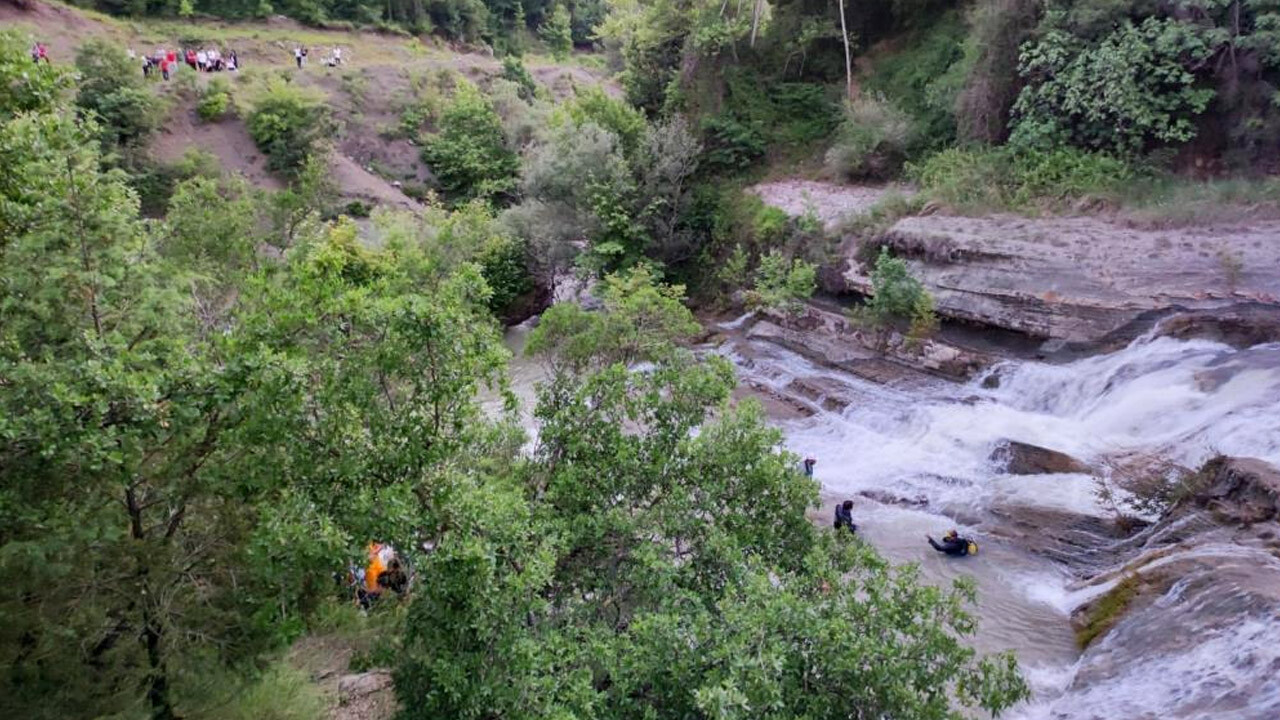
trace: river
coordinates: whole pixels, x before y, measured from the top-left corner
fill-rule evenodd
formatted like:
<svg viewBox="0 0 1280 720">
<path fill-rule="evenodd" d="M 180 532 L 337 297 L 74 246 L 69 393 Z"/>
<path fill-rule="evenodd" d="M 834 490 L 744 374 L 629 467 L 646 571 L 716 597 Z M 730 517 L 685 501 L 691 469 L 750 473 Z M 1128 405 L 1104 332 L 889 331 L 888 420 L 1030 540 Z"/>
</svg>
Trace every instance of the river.
<svg viewBox="0 0 1280 720">
<path fill-rule="evenodd" d="M 1280 343 L 1240 351 L 1218 343 L 1143 337 L 1119 352 L 1057 365 L 1011 361 L 992 369 L 999 381 L 959 384 L 908 373 L 888 386 L 817 365 L 772 343 L 750 340 L 743 331 L 750 317 L 720 325 L 729 340 L 705 351 L 721 353 L 736 363 L 742 384 L 767 389 L 767 396 L 786 398 L 788 405 L 765 403 L 791 451 L 817 458 L 816 473 L 828 505 L 846 497 L 855 500 L 854 514 L 863 537 L 894 562 L 918 564 L 924 582 L 947 583 L 963 575 L 975 580 L 979 594 L 975 646 L 982 652 L 1013 650 L 1033 690 L 1034 699 L 1006 717 L 1019 718 L 1117 717 L 1106 693 L 1078 693 L 1078 699 L 1061 697 L 1075 675 L 1078 655 L 1069 621 L 1070 611 L 1099 588 L 1083 587 L 1068 567 L 989 535 L 997 511 L 1006 515 L 1039 508 L 1080 516 L 1108 517 L 1109 511 L 1095 499 L 1093 479 L 1084 475 L 1007 476 L 990 457 L 999 440 L 1012 439 L 1061 450 L 1090 463 L 1128 452 L 1152 453 L 1192 468 L 1216 452 L 1255 457 L 1280 465 Z M 541 374 L 537 365 L 519 355 L 527 329 L 511 329 L 507 342 L 518 353 L 512 365 L 513 388 L 527 409 Z M 937 537 L 953 526 L 981 544 L 979 556 L 954 560 L 931 551 L 924 534 Z M 859 494 L 865 491 L 901 500 L 900 504 L 877 502 Z M 1149 710 L 1158 711 L 1160 699 L 1152 697 Z"/>
</svg>

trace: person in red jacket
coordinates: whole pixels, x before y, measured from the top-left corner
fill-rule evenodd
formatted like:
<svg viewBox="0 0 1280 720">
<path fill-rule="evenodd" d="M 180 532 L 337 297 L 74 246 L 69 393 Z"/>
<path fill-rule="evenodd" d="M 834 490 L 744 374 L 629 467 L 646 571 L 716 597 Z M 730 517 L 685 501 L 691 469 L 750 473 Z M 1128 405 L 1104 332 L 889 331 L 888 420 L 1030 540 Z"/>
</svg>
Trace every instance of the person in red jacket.
<svg viewBox="0 0 1280 720">
<path fill-rule="evenodd" d="M 187 49 L 185 55 L 185 62 L 193 69 L 197 69 L 197 56 L 195 51 L 191 49 Z"/>
<path fill-rule="evenodd" d="M 160 66 L 163 80 L 168 81 L 170 78 L 170 74 L 171 62 L 168 56 L 167 56 L 161 61 Z"/>
</svg>

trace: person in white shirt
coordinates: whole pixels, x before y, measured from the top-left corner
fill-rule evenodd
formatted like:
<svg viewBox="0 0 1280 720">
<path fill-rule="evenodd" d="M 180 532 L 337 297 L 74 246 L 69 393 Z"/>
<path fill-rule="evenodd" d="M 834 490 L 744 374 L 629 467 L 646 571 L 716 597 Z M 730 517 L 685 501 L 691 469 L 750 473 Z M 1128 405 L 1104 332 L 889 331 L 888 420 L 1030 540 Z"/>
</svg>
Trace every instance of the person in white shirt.
<svg viewBox="0 0 1280 720">
<path fill-rule="evenodd" d="M 208 53 L 202 49 L 197 52 L 197 67 L 199 71 L 205 71 L 208 66 Z"/>
</svg>

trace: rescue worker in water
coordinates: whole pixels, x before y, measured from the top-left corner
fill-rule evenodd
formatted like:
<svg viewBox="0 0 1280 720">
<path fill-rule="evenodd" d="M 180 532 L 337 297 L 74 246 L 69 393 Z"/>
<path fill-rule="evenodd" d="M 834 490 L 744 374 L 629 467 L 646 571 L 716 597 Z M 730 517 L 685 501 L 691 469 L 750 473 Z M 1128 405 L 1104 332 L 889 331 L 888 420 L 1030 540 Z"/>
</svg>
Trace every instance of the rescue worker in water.
<svg viewBox="0 0 1280 720">
<path fill-rule="evenodd" d="M 943 537 L 941 543 L 937 542 L 930 536 L 926 534 L 926 538 L 931 546 L 936 550 L 952 556 L 964 556 L 970 554 L 971 546 L 976 549 L 976 544 L 967 538 L 960 537 L 955 529 L 951 529 Z"/>
</svg>

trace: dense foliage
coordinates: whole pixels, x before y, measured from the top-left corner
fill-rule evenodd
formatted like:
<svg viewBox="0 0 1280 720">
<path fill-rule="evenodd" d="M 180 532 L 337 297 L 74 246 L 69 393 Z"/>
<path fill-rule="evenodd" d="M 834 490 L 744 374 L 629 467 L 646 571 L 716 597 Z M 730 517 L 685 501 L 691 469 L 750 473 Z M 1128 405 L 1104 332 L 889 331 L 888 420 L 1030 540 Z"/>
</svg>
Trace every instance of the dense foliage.
<svg viewBox="0 0 1280 720">
<path fill-rule="evenodd" d="M 444 111 L 439 122 L 439 131 L 428 139 L 423 148 L 423 158 L 433 169 L 448 196 L 462 200 L 481 198 L 500 198 L 513 190 L 518 167 L 518 158 L 507 146 L 501 121 L 489 100 L 473 84 L 462 82 L 452 102 Z"/>
<path fill-rule="evenodd" d="M 547 311 L 528 348 L 545 359 L 551 375 L 538 397 L 539 438 L 532 457 L 508 474 L 458 484 L 454 514 L 425 567 L 433 581 L 414 600 L 395 686 L 408 717 L 599 717 L 672 718 L 773 712 L 810 717 L 847 717 L 851 707 L 872 715 L 953 718 L 952 699 L 999 709 L 1025 692 L 1007 661 L 978 661 L 954 639 L 972 623 L 958 608 L 971 591 L 961 586 L 949 593 L 917 585 L 910 572 L 893 571 L 857 542 L 838 539 L 805 519 L 817 488 L 793 471 L 794 457 L 775 451 L 780 436 L 764 425 L 758 406 L 726 406 L 734 376 L 723 358 L 698 359 L 675 343 L 698 328 L 676 289 L 655 286 L 646 270 L 605 279 L 600 313 L 566 303 Z"/>
<path fill-rule="evenodd" d="M 268 158 L 268 167 L 287 174 L 297 174 L 312 156 L 319 152 L 332 130 L 332 124 L 321 98 L 285 82 L 272 82 L 256 101 L 247 119 L 248 129 L 255 142 Z"/>
</svg>

